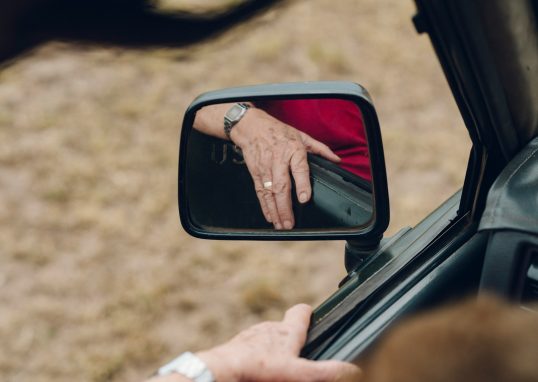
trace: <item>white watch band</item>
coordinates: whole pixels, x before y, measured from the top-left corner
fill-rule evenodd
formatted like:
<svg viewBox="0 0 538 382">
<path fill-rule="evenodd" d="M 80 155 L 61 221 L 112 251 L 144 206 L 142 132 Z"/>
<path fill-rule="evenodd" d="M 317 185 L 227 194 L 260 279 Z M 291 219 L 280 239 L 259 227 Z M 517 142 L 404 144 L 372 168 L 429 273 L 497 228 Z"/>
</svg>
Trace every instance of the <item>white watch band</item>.
<svg viewBox="0 0 538 382">
<path fill-rule="evenodd" d="M 160 376 L 168 375 L 172 373 L 178 373 L 195 382 L 215 382 L 215 379 L 212 373 L 207 367 L 203 361 L 191 352 L 186 352 L 159 368 L 156 374 Z"/>
</svg>

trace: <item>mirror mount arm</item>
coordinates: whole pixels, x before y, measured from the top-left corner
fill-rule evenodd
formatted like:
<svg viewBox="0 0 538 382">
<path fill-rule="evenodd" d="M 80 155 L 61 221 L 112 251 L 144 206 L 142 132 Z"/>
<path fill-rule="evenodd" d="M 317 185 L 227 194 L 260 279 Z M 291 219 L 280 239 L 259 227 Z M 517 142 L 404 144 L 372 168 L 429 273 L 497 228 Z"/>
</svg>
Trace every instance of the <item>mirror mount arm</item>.
<svg viewBox="0 0 538 382">
<path fill-rule="evenodd" d="M 351 279 L 360 275 L 363 271 L 365 267 L 369 267 L 368 263 L 375 262 L 375 258 L 380 255 L 387 254 L 390 256 L 391 247 L 402 237 L 413 229 L 410 227 L 405 227 L 394 235 L 380 240 L 379 242 L 373 241 L 374 240 L 365 243 L 363 240 L 359 241 L 355 241 L 347 240 L 345 251 L 345 264 L 348 274 L 343 278 L 339 284 L 339 288 L 341 287 Z M 372 274 L 370 271 L 360 277 L 367 277 Z"/>
<path fill-rule="evenodd" d="M 368 258 L 379 250 L 380 243 L 382 239 L 382 235 L 375 238 L 367 241 L 363 240 L 347 240 L 345 248 L 345 267 L 347 272 L 351 272 L 355 269 Z"/>
</svg>

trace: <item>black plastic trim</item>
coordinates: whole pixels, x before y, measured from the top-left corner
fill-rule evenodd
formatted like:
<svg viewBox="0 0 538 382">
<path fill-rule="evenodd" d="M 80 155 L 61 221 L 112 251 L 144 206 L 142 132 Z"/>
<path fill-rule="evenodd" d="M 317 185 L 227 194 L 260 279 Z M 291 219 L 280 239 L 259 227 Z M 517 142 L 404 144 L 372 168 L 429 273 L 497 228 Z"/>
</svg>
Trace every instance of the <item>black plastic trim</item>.
<svg viewBox="0 0 538 382">
<path fill-rule="evenodd" d="M 509 230 L 501 230 L 497 231 L 485 231 L 488 237 L 488 243 L 486 251 L 486 255 L 482 272 L 480 288 L 482 293 L 493 293 L 515 301 L 520 301 L 522 296 L 523 281 L 531 258 L 538 247 L 538 237 L 527 233 L 520 232 Z"/>
<path fill-rule="evenodd" d="M 389 325 L 405 316 L 446 302 L 463 295 L 474 294 L 478 289 L 480 269 L 482 265 L 486 240 L 485 235 L 473 235 L 473 228 L 469 227 L 452 240 L 450 244 L 438 252 L 410 275 L 404 278 L 401 283 L 393 284 L 393 289 L 361 315 L 357 315 L 358 319 L 342 334 L 334 344 L 315 359 L 333 359 L 351 361 L 362 357 L 380 337 Z M 465 275 L 460 274 L 462 269 L 466 270 Z"/>
<path fill-rule="evenodd" d="M 337 292 L 315 310 L 311 326 L 303 352 L 303 356 L 313 357 L 324 348 L 323 343 L 330 337 L 335 335 L 335 330 L 341 331 L 350 315 L 369 301 L 375 300 L 381 291 L 399 284 L 395 279 L 400 279 L 403 271 L 419 259 L 430 256 L 438 248 L 443 246 L 466 227 L 468 226 L 466 216 L 457 218 L 457 208 L 461 193 L 458 192 L 414 228 L 409 230 L 404 233 L 388 247 L 383 247 L 379 253 L 372 254 L 371 259 L 358 269 Z M 375 270 L 376 264 L 383 263 L 381 267 Z M 368 274 L 368 278 L 364 279 L 363 274 Z M 367 268 L 374 267 L 373 272 Z"/>
<path fill-rule="evenodd" d="M 418 12 L 418 17 L 428 33 L 471 138 L 473 146 L 466 177 L 460 209 L 462 214 L 472 209 L 471 221 L 478 221 L 484 208 L 487 193 L 493 181 L 508 161 L 517 151 L 514 136 L 507 133 L 512 123 L 503 88 L 501 84 L 488 46 L 488 42 L 482 30 L 482 21 L 474 3 L 466 0 L 415 0 Z"/>
</svg>

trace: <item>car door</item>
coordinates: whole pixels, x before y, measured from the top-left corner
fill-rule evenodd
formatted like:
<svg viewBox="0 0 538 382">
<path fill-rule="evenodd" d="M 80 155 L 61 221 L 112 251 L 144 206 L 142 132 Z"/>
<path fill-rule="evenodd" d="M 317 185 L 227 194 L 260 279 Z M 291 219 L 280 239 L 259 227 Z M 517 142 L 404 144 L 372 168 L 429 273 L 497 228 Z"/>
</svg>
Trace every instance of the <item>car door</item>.
<svg viewBox="0 0 538 382">
<path fill-rule="evenodd" d="M 413 20 L 419 33 L 428 33 L 473 142 L 463 188 L 416 226 L 384 240 L 376 252 L 358 260 L 348 255 L 346 261 L 349 273 L 336 293 L 316 309 L 311 330 L 303 353 L 307 358 L 354 360 L 360 358 L 391 323 L 407 314 L 459 297 L 492 289 L 514 298 L 536 298 L 536 226 L 535 222 L 538 167 L 534 138 L 538 129 L 538 52 L 536 20 L 537 1 L 473 1 L 416 0 L 417 13 Z M 495 242 L 508 238 L 510 242 L 499 255 Z M 509 212 L 500 217 L 495 214 L 500 210 Z M 515 209 L 514 205 L 527 207 Z"/>
</svg>

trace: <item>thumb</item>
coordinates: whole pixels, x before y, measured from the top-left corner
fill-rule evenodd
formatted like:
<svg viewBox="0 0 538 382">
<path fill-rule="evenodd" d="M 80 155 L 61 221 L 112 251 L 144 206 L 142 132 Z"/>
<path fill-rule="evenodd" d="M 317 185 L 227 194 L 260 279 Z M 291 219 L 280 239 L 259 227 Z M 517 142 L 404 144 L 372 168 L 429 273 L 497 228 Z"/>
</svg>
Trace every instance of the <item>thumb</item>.
<svg viewBox="0 0 538 382">
<path fill-rule="evenodd" d="M 332 360 L 320 361 L 314 361 L 303 359 L 299 359 L 297 362 L 296 375 L 300 376 L 300 380 L 309 381 L 332 382 L 355 382 L 360 381 L 362 374 L 361 369 L 357 366 L 350 363 Z"/>
</svg>

